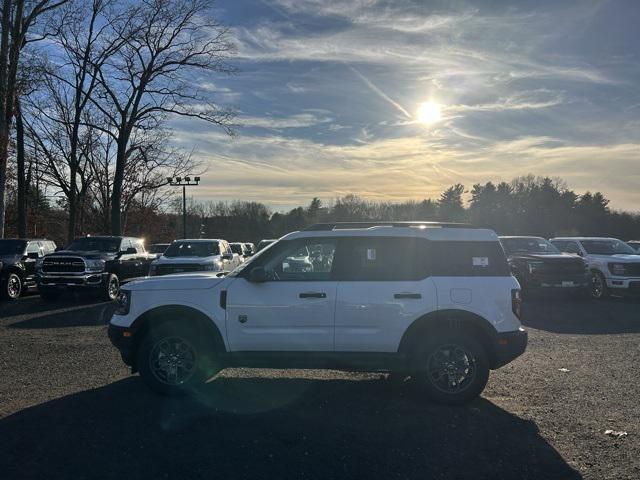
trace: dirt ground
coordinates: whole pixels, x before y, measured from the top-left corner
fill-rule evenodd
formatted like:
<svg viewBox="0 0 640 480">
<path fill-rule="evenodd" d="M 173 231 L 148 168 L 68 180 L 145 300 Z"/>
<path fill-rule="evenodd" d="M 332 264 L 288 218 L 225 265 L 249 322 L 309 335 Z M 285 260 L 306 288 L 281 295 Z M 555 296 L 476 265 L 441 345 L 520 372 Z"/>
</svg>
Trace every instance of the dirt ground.
<svg viewBox="0 0 640 480">
<path fill-rule="evenodd" d="M 208 479 L 229 478 L 406 479 L 410 478 L 627 479 L 640 479 L 640 301 L 613 299 L 601 302 L 548 299 L 527 300 L 523 322 L 531 334 L 527 352 L 513 363 L 493 372 L 482 398 L 465 407 L 443 407 L 427 403 L 407 386 L 397 386 L 379 374 L 352 374 L 328 371 L 230 370 L 211 382 L 197 398 L 166 399 L 149 392 L 137 376 L 131 376 L 105 335 L 111 307 L 79 296 L 49 306 L 33 295 L 11 304 L 0 304 L 0 478 L 13 479 L 153 478 Z M 622 438 L 604 434 L 607 429 L 628 432 Z"/>
</svg>

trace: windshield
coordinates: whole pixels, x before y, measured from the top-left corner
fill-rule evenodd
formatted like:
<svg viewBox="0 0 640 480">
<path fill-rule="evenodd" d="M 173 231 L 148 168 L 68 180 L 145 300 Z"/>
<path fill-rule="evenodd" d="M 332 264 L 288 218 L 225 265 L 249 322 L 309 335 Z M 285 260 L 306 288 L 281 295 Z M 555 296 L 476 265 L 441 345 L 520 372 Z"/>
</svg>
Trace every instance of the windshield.
<svg viewBox="0 0 640 480">
<path fill-rule="evenodd" d="M 538 254 L 557 254 L 561 252 L 553 245 L 545 239 L 537 237 L 532 238 L 528 237 L 529 238 L 505 238 L 500 240 L 507 254 L 525 253 Z"/>
<path fill-rule="evenodd" d="M 174 242 L 168 247 L 164 253 L 164 257 L 205 257 L 219 255 L 220 253 L 218 242 Z"/>
<path fill-rule="evenodd" d="M 168 245 L 164 244 L 153 244 L 155 245 L 150 245 L 147 249 L 149 253 L 163 253 L 167 249 Z"/>
<path fill-rule="evenodd" d="M 26 246 L 26 242 L 22 240 L 0 240 L 0 255 L 19 255 L 24 253 Z"/>
<path fill-rule="evenodd" d="M 232 252 L 238 254 L 242 254 L 242 248 L 241 244 L 234 243 L 230 244 L 230 245 Z"/>
<path fill-rule="evenodd" d="M 635 254 L 637 252 L 624 242 L 617 240 L 582 240 L 581 242 L 583 247 L 588 254 L 601 255 L 631 254 Z"/>
<path fill-rule="evenodd" d="M 66 249 L 70 251 L 87 251 L 110 252 L 118 252 L 120 248 L 121 239 L 117 238 L 95 238 L 87 237 L 85 238 L 75 239 Z"/>
</svg>

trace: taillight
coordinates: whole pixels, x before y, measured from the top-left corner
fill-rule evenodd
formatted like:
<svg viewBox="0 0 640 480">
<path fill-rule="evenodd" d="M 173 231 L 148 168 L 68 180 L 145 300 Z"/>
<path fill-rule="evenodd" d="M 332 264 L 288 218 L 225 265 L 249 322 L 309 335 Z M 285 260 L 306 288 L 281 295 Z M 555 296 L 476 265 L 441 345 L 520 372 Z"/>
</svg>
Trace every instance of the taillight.
<svg viewBox="0 0 640 480">
<path fill-rule="evenodd" d="M 522 295 L 520 289 L 512 289 L 511 291 L 512 307 L 512 311 L 519 320 L 521 318 L 522 308 Z"/>
</svg>

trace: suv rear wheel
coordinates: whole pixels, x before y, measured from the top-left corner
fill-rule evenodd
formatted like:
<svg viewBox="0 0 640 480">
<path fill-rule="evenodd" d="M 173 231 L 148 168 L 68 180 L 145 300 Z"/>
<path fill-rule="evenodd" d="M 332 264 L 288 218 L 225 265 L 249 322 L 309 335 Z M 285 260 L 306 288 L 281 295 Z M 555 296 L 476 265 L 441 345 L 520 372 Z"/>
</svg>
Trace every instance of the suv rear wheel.
<svg viewBox="0 0 640 480">
<path fill-rule="evenodd" d="M 185 395 L 196 389 L 220 370 L 210 346 L 207 347 L 206 338 L 188 328 L 173 326 L 167 322 L 156 326 L 152 326 L 143 338 L 137 353 L 136 365 L 144 382 L 154 391 L 167 395 Z"/>
<path fill-rule="evenodd" d="M 484 389 L 488 380 L 490 368 L 486 352 L 482 345 L 468 334 L 461 332 L 439 332 L 432 334 L 428 334 L 424 341 L 415 349 L 413 357 L 414 367 L 413 378 L 417 386 L 433 400 L 439 403 L 450 404 L 461 404 L 469 402 L 479 396 Z"/>
</svg>

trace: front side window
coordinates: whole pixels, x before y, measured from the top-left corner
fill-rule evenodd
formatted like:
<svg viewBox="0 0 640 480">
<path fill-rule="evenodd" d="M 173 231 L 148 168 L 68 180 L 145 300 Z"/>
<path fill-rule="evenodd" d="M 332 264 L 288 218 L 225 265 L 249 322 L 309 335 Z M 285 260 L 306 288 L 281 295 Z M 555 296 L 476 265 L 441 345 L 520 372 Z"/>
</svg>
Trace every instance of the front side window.
<svg viewBox="0 0 640 480">
<path fill-rule="evenodd" d="M 632 254 L 637 253 L 624 242 L 617 240 L 606 240 L 582 240 L 581 242 L 583 247 L 588 254 L 601 255 Z"/>
<path fill-rule="evenodd" d="M 311 238 L 284 242 L 265 259 L 263 265 L 272 281 L 287 281 L 298 280 L 303 281 L 328 280 L 332 279 L 333 264 L 336 248 L 336 240 Z"/>
<path fill-rule="evenodd" d="M 183 242 L 181 241 L 172 243 L 166 250 L 164 254 L 165 257 L 204 257 L 220 255 L 220 247 L 218 242 L 189 242 L 187 241 Z"/>
</svg>

